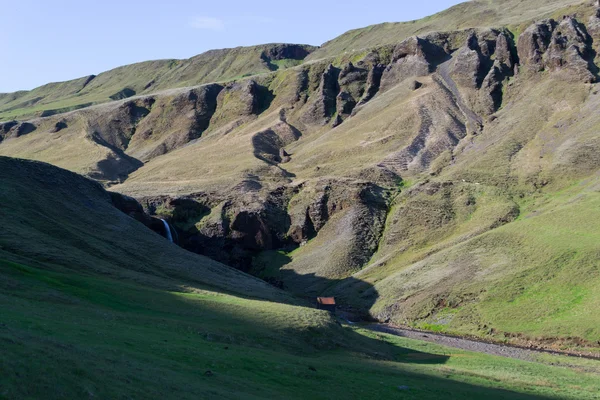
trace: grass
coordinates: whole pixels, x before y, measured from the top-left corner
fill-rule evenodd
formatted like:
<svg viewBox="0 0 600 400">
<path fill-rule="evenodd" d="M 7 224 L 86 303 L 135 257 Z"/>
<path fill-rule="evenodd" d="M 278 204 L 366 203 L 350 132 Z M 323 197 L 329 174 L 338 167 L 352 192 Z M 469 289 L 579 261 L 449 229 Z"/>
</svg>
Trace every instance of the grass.
<svg viewBox="0 0 600 400">
<path fill-rule="evenodd" d="M 532 399 L 545 398 L 578 399 L 593 398 L 599 387 L 600 370 L 596 364 L 589 365 L 583 374 L 584 362 L 546 356 L 537 363 L 529 363 L 446 348 L 441 346 L 334 325 L 326 313 L 301 307 L 241 298 L 209 291 L 194 294 L 163 291 L 95 276 L 57 273 L 0 260 L 0 303 L 2 311 L 0 367 L 4 372 L 0 377 L 0 395 L 4 398 L 79 398 L 84 397 L 117 398 L 298 398 L 332 399 L 339 398 L 438 398 L 445 395 L 454 398 L 499 398 Z M 561 362 L 573 365 L 554 368 L 548 364 Z"/>
<path fill-rule="evenodd" d="M 256 279 L 199 256 L 184 252 L 112 207 L 108 196 L 99 185 L 69 172 L 39 163 L 0 158 L 0 178 L 2 182 L 0 217 L 4 228 L 0 233 L 0 397 L 4 399 L 23 398 L 196 398 L 293 399 L 380 398 L 435 399 L 449 396 L 453 398 L 578 399 L 593 398 L 599 389 L 599 367 L 581 361 L 547 357 L 530 363 L 476 354 L 338 325 L 328 313 L 310 308 L 307 304 Z M 268 262 L 282 255 L 265 255 Z"/>
<path fill-rule="evenodd" d="M 231 198 L 255 211 L 278 188 L 308 188 L 327 180 L 335 189 L 369 176 L 365 171 L 410 145 L 423 122 L 418 111 L 428 109 L 434 129 L 425 144 L 433 163 L 402 172 L 403 186 L 392 183 L 390 188 L 401 191 L 389 211 L 382 240 L 369 263 L 356 262 L 356 248 L 364 236 L 353 231 L 353 215 L 365 211 L 344 205 L 314 239 L 290 254 L 264 253 L 255 260 L 255 275 L 280 280 L 279 267 L 283 265 L 293 289 L 311 297 L 325 291 L 336 296 L 343 304 L 385 320 L 443 331 L 521 343 L 531 340 L 560 348 L 598 350 L 598 268 L 598 202 L 597 195 L 599 99 L 589 85 L 566 82 L 550 72 L 532 76 L 524 70 L 505 87 L 503 107 L 477 136 L 449 137 L 462 118 L 454 100 L 429 77 L 418 77 L 423 86 L 415 91 L 408 80 L 382 91 L 355 115 L 336 128 L 303 126 L 304 95 L 316 93 L 328 60 L 253 78 L 275 93 L 269 111 L 239 119 L 229 111 L 197 141 L 148 162 L 114 189 L 139 197 L 187 195 L 202 192 L 220 199 L 210 214 L 187 218 L 178 226 L 192 230 L 220 220 L 223 203 Z M 95 200 L 91 210 L 82 206 L 88 199 L 70 195 L 71 186 L 61 185 L 55 193 L 39 194 L 34 190 L 46 180 L 21 184 L 13 178 L 24 174 L 18 167 L 3 174 L 0 215 L 6 220 L 1 245 L 11 253 L 28 258 L 41 254 L 53 265 L 138 282 L 157 288 L 191 286 L 191 291 L 211 289 L 291 303 L 290 297 L 256 280 L 247 280 L 213 262 L 173 249 L 165 252 L 160 241 Z M 427 29 L 453 29 L 481 24 L 511 24 L 518 34 L 523 20 L 558 14 L 575 1 L 524 2 L 470 1 L 468 13 L 463 5 L 422 21 L 409 25 L 379 25 L 335 40 L 314 55 L 332 53 L 341 62 L 364 56 L 364 50 L 351 48 L 401 40 L 405 34 L 422 33 Z M 22 138 L 6 140 L 0 147 L 1 153 L 48 161 L 85 174 L 108 156 L 106 150 L 85 139 L 86 117 L 82 111 L 66 130 L 51 135 L 47 125 Z M 280 107 L 286 107 L 285 120 L 302 131 L 302 139 L 286 147 L 293 159 L 280 168 L 267 165 L 253 156 L 253 135 L 281 122 Z M 239 50 L 220 57 L 210 54 L 216 75 L 241 77 L 254 68 L 255 54 Z M 156 130 L 149 142 L 170 136 L 174 128 L 184 127 L 169 112 L 178 95 L 157 96 L 158 123 L 147 123 Z M 132 67 L 119 70 L 127 81 L 140 86 L 148 76 Z M 238 195 L 237 185 L 245 179 L 260 184 L 260 191 Z M 115 218 L 113 225 L 99 225 L 91 235 L 81 235 L 107 214 Z M 136 237 L 138 251 L 133 251 L 120 243 L 122 237 Z M 316 193 L 302 190 L 302 207 L 311 203 Z M 175 79 L 182 63 L 168 63 L 170 77 Z M 68 213 L 56 211 L 66 202 L 79 205 Z M 43 89 L 58 94 L 73 89 L 61 86 Z M 453 184 L 439 191 L 431 190 L 435 183 Z M 183 76 L 181 82 L 196 82 L 199 75 Z M 230 60 L 235 66 L 230 75 L 222 70 Z M 21 197 L 6 198 L 11 190 L 17 190 Z M 165 89 L 175 81 L 164 80 Z M 107 82 L 111 94 L 118 91 Z"/>
<path fill-rule="evenodd" d="M 94 77 L 85 77 L 66 82 L 52 83 L 32 90 L 3 95 L 0 99 L 0 121 L 7 121 L 13 119 L 24 119 L 39 116 L 45 111 L 53 110 L 63 112 L 79 108 L 83 105 L 99 104 L 111 101 L 111 97 L 127 88 L 138 95 L 153 93 L 162 90 L 192 86 L 208 83 L 234 80 L 238 77 L 245 77 L 268 72 L 272 69 L 261 58 L 263 51 L 278 45 L 261 45 L 251 47 L 217 50 L 213 50 L 185 60 L 157 60 L 127 65 L 101 73 Z M 285 59 L 271 62 L 276 68 L 283 69 L 298 65 L 303 61 Z M 297 45 L 309 51 L 314 47 Z"/>
<path fill-rule="evenodd" d="M 424 34 L 437 31 L 439 32 L 480 27 L 484 28 L 511 25 L 517 26 L 525 21 L 530 22 L 534 20 L 571 14 L 575 12 L 589 12 L 592 4 L 581 0 L 537 0 L 525 2 L 518 0 L 476 0 L 462 3 L 434 15 L 416 21 L 380 24 L 349 31 L 327 42 L 320 48 L 308 57 L 308 61 L 337 56 L 346 53 L 359 53 L 367 49 L 388 44 L 396 44 L 411 36 Z"/>
</svg>

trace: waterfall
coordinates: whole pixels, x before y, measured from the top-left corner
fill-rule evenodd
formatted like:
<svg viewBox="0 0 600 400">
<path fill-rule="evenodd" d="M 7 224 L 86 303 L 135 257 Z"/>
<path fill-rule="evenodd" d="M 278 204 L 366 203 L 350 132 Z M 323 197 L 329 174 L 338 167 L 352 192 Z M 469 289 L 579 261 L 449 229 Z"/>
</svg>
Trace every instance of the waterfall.
<svg viewBox="0 0 600 400">
<path fill-rule="evenodd" d="M 173 239 L 170 227 L 167 221 L 163 219 L 161 219 L 164 225 L 167 239 L 172 243 L 173 243 Z"/>
</svg>

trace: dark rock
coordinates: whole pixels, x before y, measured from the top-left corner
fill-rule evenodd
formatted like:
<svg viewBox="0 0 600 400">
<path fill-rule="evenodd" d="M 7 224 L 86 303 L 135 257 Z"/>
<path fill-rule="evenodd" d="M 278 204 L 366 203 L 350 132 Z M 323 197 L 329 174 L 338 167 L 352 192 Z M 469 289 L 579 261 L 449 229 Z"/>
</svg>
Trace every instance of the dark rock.
<svg viewBox="0 0 600 400">
<path fill-rule="evenodd" d="M 424 85 L 420 82 L 415 80 L 416 81 L 412 81 L 409 85 L 410 90 L 414 91 L 417 90 L 423 86 Z"/>
<path fill-rule="evenodd" d="M 169 120 L 169 125 L 178 127 L 176 131 L 168 130 L 169 134 L 160 140 L 158 144 L 146 154 L 140 154 L 140 158 L 145 161 L 172 151 L 185 145 L 191 141 L 200 138 L 209 126 L 217 108 L 217 97 L 223 89 L 222 85 L 212 84 L 193 89 L 177 96 L 168 104 L 161 103 L 159 107 L 137 126 L 136 136 L 141 142 L 153 135 L 154 131 L 161 121 Z"/>
<path fill-rule="evenodd" d="M 12 128 L 18 125 L 18 121 L 16 121 L 12 120 L 14 121 L 3 122 L 5 123 L 0 123 L 0 134 L 4 134 L 5 135 L 9 133 Z"/>
<path fill-rule="evenodd" d="M 559 23 L 553 20 L 545 20 L 531 26 L 520 36 L 518 46 L 519 56 L 525 66 L 534 71 L 548 70 L 554 72 L 569 72 L 562 75 L 566 78 L 588 83 L 595 82 L 595 67 L 591 61 L 593 52 L 590 46 L 592 39 L 581 24 L 575 19 L 571 17 L 566 17 Z M 600 34 L 600 22 L 593 17 L 590 21 L 590 31 L 596 36 Z"/>
<path fill-rule="evenodd" d="M 485 75 L 484 68 L 484 62 L 477 36 L 473 32 L 467 40 L 466 44 L 458 50 L 450 69 L 450 73 L 454 80 L 458 85 L 473 88 L 479 88 Z"/>
<path fill-rule="evenodd" d="M 113 206 L 115 207 L 125 214 L 142 223 L 147 227 L 163 237 L 166 236 L 163 222 L 162 221 L 147 214 L 140 203 L 134 198 L 115 192 L 108 192 L 110 196 Z"/>
<path fill-rule="evenodd" d="M 321 76 L 319 87 L 307 105 L 307 111 L 303 114 L 302 119 L 304 123 L 316 125 L 324 125 L 328 123 L 336 112 L 337 106 L 337 95 L 339 92 L 338 78 L 341 71 L 330 64 L 325 70 Z"/>
<path fill-rule="evenodd" d="M 594 43 L 598 43 L 599 40 L 600 42 L 600 9 L 597 9 L 595 14 L 590 17 L 587 24 L 587 31 L 593 40 Z"/>
<path fill-rule="evenodd" d="M 65 120 L 61 120 L 56 123 L 54 127 L 51 131 L 51 133 L 56 133 L 64 129 L 68 128 L 68 126 Z"/>
<path fill-rule="evenodd" d="M 283 148 L 296 141 L 301 137 L 301 133 L 296 128 L 282 121 L 268 129 L 256 133 L 252 138 L 252 142 L 255 157 L 268 163 L 273 164 L 290 161 L 289 156 Z"/>
<path fill-rule="evenodd" d="M 352 95 L 345 91 L 343 91 L 338 94 L 336 101 L 337 105 L 337 114 L 340 116 L 350 115 L 352 111 L 356 105 L 356 101 Z"/>
<path fill-rule="evenodd" d="M 153 86 L 155 84 L 155 80 L 151 80 L 151 81 L 147 83 L 144 87 L 144 90 L 146 90 Z"/>
<path fill-rule="evenodd" d="M 417 37 L 411 37 L 398 45 L 395 49 L 392 58 L 392 62 L 384 71 L 381 82 L 381 86 L 386 89 L 408 78 L 428 75 L 432 71 L 433 67 L 434 61 L 438 59 L 443 52 L 443 50 L 424 39 Z"/>
<path fill-rule="evenodd" d="M 367 79 L 366 88 L 363 96 L 360 100 L 357 106 L 363 105 L 372 99 L 376 95 L 379 90 L 381 83 L 382 76 L 385 69 L 385 66 L 381 64 L 377 64 L 369 71 Z"/>
<path fill-rule="evenodd" d="M 347 63 L 342 69 L 339 75 L 339 79 L 338 83 L 341 91 L 348 93 L 355 101 L 355 102 L 363 97 L 369 74 L 367 69 L 354 66 L 352 63 Z"/>
<path fill-rule="evenodd" d="M 9 121 L 4 123 L 0 123 L 0 142 L 5 139 L 9 137 L 9 134 L 13 128 L 17 126 L 19 124 L 18 122 L 13 120 L 14 121 Z"/>
<path fill-rule="evenodd" d="M 279 44 L 270 46 L 261 53 L 261 58 L 268 66 L 272 70 L 277 70 L 279 67 L 275 64 L 271 62 L 274 61 L 289 59 L 294 60 L 304 60 L 310 53 L 316 49 L 316 47 L 310 46 L 290 44 Z"/>
<path fill-rule="evenodd" d="M 136 91 L 130 88 L 125 87 L 127 88 L 124 88 L 118 92 L 108 97 L 112 100 L 120 100 L 128 98 L 136 95 Z"/>
<path fill-rule="evenodd" d="M 595 81 L 595 76 L 590 70 L 590 63 L 586 60 L 590 57 L 591 49 L 587 46 L 591 40 L 584 28 L 573 18 L 567 17 L 555 28 L 547 52 L 544 57 L 544 66 L 551 71 L 559 71 L 565 69 L 569 71 L 569 75 L 574 77 L 579 81 L 590 83 Z"/>
<path fill-rule="evenodd" d="M 228 85 L 218 94 L 217 101 L 217 106 L 213 117 L 210 121 L 211 125 L 220 125 L 259 114 L 268 109 L 274 97 L 273 93 L 267 88 L 260 85 L 255 81 L 251 79 L 241 82 L 236 82 Z"/>
<path fill-rule="evenodd" d="M 540 71 L 544 69 L 543 55 L 547 50 L 550 44 L 552 37 L 552 33 L 557 25 L 555 21 L 551 19 L 549 20 L 543 20 L 530 26 L 519 37 L 517 46 L 520 61 L 522 65 L 533 71 Z"/>
<path fill-rule="evenodd" d="M 503 81 L 505 76 L 502 71 L 502 64 L 497 60 L 494 65 L 485 78 L 482 84 L 481 89 L 482 104 L 484 109 L 483 111 L 488 115 L 493 113 L 499 109 L 502 104 L 503 94 Z"/>
<path fill-rule="evenodd" d="M 495 59 L 500 65 L 505 67 L 509 70 L 513 70 L 515 64 L 508 37 L 504 33 L 500 33 L 497 38 L 495 50 Z"/>
<path fill-rule="evenodd" d="M 334 128 L 342 124 L 343 123 L 343 119 L 341 115 L 337 114 L 333 119 L 331 123 L 331 127 Z"/>
<path fill-rule="evenodd" d="M 20 123 L 16 121 L 10 121 L 0 125 L 0 141 L 4 139 L 10 138 L 14 138 L 29 134 L 36 130 L 37 128 L 34 124 L 27 122 L 22 122 Z"/>
</svg>

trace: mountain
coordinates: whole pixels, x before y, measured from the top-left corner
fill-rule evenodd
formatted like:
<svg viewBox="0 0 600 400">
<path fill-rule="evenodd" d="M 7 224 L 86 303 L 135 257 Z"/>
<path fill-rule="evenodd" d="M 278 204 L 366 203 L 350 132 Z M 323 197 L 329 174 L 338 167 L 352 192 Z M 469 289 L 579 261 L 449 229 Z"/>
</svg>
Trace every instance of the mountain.
<svg viewBox="0 0 600 400">
<path fill-rule="evenodd" d="M 302 47 L 302 56 L 283 56 L 281 69 L 264 65 L 261 47 L 247 52 L 260 66 L 206 77 L 216 82 L 187 77 L 182 71 L 166 74 L 154 86 L 141 90 L 135 85 L 134 96 L 55 115 L 6 121 L 0 125 L 0 155 L 45 161 L 95 179 L 113 191 L 136 198 L 148 214 L 168 220 L 176 229 L 184 248 L 253 275 L 305 299 L 334 294 L 345 311 L 366 318 L 437 331 L 546 348 L 599 351 L 600 335 L 597 307 L 600 301 L 598 191 L 600 136 L 597 47 L 600 42 L 600 10 L 591 1 L 542 1 L 491 0 L 468 2 L 418 22 L 375 26 L 347 33 L 317 49 Z M 129 83 L 125 76 L 101 95 L 100 103 Z M 142 69 L 123 67 L 147 81 Z M 36 108 L 20 108 L 19 115 L 31 115 Z"/>
<path fill-rule="evenodd" d="M 22 91 L 11 93 L 0 93 L 0 121 L 20 118 L 53 115 L 146 93 L 152 93 L 159 90 L 190 86 L 239 78 L 273 71 L 301 63 L 315 47 L 305 45 L 269 44 L 260 46 L 215 50 L 209 51 L 186 60 L 169 59 L 138 63 L 118 68 L 96 75 L 91 75 L 67 82 L 51 83 L 29 91 Z"/>
<path fill-rule="evenodd" d="M 432 32 L 443 32 L 477 28 L 497 27 L 506 26 L 517 34 L 524 29 L 533 21 L 548 18 L 559 18 L 564 15 L 577 13 L 588 8 L 592 2 L 584 2 L 580 0 L 533 0 L 529 1 L 515 0 L 471 0 L 457 5 L 439 13 L 423 19 L 399 23 L 389 23 L 374 25 L 364 28 L 352 30 L 324 44 L 309 56 L 308 60 L 334 56 L 348 52 L 356 53 L 375 47 L 397 43 L 408 37 L 416 35 L 425 35 Z"/>
</svg>

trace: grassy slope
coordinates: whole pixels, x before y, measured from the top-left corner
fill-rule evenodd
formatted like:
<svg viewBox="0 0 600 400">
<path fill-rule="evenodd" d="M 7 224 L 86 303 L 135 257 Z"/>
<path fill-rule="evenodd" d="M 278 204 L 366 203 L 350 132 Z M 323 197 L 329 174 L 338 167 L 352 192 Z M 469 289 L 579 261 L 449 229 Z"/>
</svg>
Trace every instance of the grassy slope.
<svg viewBox="0 0 600 400">
<path fill-rule="evenodd" d="M 399 395 L 398 386 L 408 386 L 403 398 L 499 398 L 592 398 L 599 385 L 597 365 L 554 357 L 526 363 L 451 349 L 337 326 L 328 314 L 311 308 L 257 280 L 199 256 L 182 251 L 113 208 L 99 185 L 66 171 L 38 163 L 0 158 L 2 186 L 0 216 L 3 226 L 0 243 L 0 398 L 149 398 L 389 398 Z M 550 367 L 561 362 L 571 366 Z M 574 368 L 585 369 L 586 373 L 577 373 Z"/>
<path fill-rule="evenodd" d="M 410 199 L 400 196 L 399 201 L 391 210 L 384 242 L 370 265 L 350 282 L 343 281 L 332 291 L 350 304 L 363 305 L 377 299 L 372 312 L 384 318 L 436 329 L 505 339 L 517 334 L 543 339 L 577 337 L 593 348 L 600 335 L 595 325 L 597 319 L 592 313 L 599 301 L 592 288 L 596 285 L 597 253 L 595 216 L 597 204 L 595 192 L 576 183 L 594 176 L 598 165 L 598 96 L 590 95 L 590 86 L 567 83 L 544 74 L 540 78 L 519 77 L 507 88 L 505 106 L 481 135 L 464 140 L 455 153 L 454 161 L 437 180 L 453 182 L 458 190 L 474 195 L 477 204 L 474 210 L 460 206 L 466 199 L 453 192 L 454 212 L 450 222 L 436 227 L 429 224 L 448 204 L 442 195 Z M 326 176 L 348 176 L 367 165 L 377 163 L 393 148 L 398 148 L 410 140 L 414 102 L 427 95 L 440 98 L 430 78 L 423 78 L 424 88 L 414 92 L 401 85 L 377 97 L 355 116 L 334 130 L 325 128 L 290 146 L 293 161 L 285 166 L 299 181 Z M 268 182 L 278 171 L 257 161 L 251 153 L 250 140 L 253 133 L 268 126 L 276 114 L 269 112 L 256 121 L 249 121 L 230 133 L 212 132 L 196 143 L 150 162 L 138 171 L 120 188 L 136 195 L 183 193 L 233 186 L 246 176 L 257 175 Z M 522 216 L 538 214 L 543 201 L 557 209 L 555 214 L 549 205 L 536 219 L 519 221 L 480 237 L 516 206 Z M 321 244 L 330 243 L 334 233 L 330 230 L 289 256 L 293 259 L 308 259 Z M 553 198 L 568 186 L 573 188 L 564 201 Z M 581 207 L 573 207 L 566 203 L 577 199 L 585 193 Z M 431 178 L 427 174 L 407 177 L 413 182 Z M 581 345 L 577 339 L 556 345 L 572 347 Z M 501 317 L 507 312 L 515 313 L 510 319 Z M 394 219 L 399 220 L 400 227 L 392 227 Z M 540 240 L 540 233 L 553 233 Z M 539 284 L 541 277 L 547 280 L 543 286 Z M 36 140 L 33 134 L 25 140 Z"/>
<path fill-rule="evenodd" d="M 480 27 L 496 27 L 511 25 L 518 32 L 522 23 L 540 19 L 554 15 L 557 11 L 561 13 L 570 14 L 580 5 L 585 3 L 584 8 L 588 8 L 591 2 L 579 0 L 474 0 L 465 2 L 437 14 L 419 20 L 399 23 L 385 23 L 349 31 L 330 41 L 324 43 L 322 47 L 310 55 L 308 59 L 313 60 L 335 56 L 345 52 L 361 52 L 369 48 L 390 44 L 398 43 L 410 36 L 439 31 L 450 31 Z"/>
<path fill-rule="evenodd" d="M 313 241 L 281 259 L 285 269 L 292 272 L 288 287 L 302 294 L 306 289 L 338 296 L 344 303 L 367 308 L 376 300 L 371 312 L 381 318 L 441 330 L 522 341 L 528 338 L 553 341 L 558 346 L 596 348 L 600 333 L 595 327 L 597 320 L 592 312 L 598 300 L 591 288 L 596 287 L 594 258 L 598 248 L 593 233 L 600 228 L 590 216 L 594 213 L 594 191 L 590 192 L 584 208 L 569 208 L 560 202 L 554 205 L 564 211 L 555 217 L 539 216 L 543 228 L 521 227 L 516 223 L 484 237 L 472 239 L 513 219 L 515 215 L 538 211 L 537 201 L 555 196 L 567 187 L 573 187 L 569 200 L 577 198 L 586 188 L 575 184 L 597 174 L 599 141 L 596 133 L 600 120 L 594 111 L 600 104 L 600 98 L 586 85 L 567 82 L 548 74 L 532 77 L 522 74 L 506 89 L 504 106 L 480 136 L 464 138 L 455 152 L 453 162 L 434 181 L 453 182 L 448 201 L 446 194 L 410 196 L 406 187 L 390 211 L 387 230 L 379 250 L 365 270 L 351 277 L 341 276 L 336 263 L 329 258 L 338 249 L 336 239 L 340 238 L 335 219 Z M 287 148 L 293 160 L 283 166 L 299 182 L 308 179 L 355 176 L 364 168 L 376 164 L 395 149 L 405 146 L 417 130 L 414 110 L 420 105 L 426 105 L 433 112 L 455 112 L 430 77 L 423 77 L 424 88 L 413 92 L 406 81 L 378 96 L 356 115 L 337 128 L 313 132 Z M 146 164 L 117 189 L 138 196 L 146 196 L 158 193 L 182 194 L 232 187 L 247 176 L 257 175 L 265 186 L 272 180 L 284 182 L 276 168 L 266 166 L 253 157 L 249 139 L 254 133 L 273 123 L 276 113 L 269 112 L 226 134 L 214 131 L 195 143 Z M 592 235 L 592 240 L 578 242 L 578 255 L 574 258 L 569 247 L 547 245 L 556 241 L 568 242 L 573 237 Z M 543 290 L 534 283 L 546 273 L 553 277 L 557 269 L 562 271 L 544 286 L 552 300 L 544 304 Z M 428 172 L 403 176 L 409 182 L 418 183 L 431 178 Z M 522 300 L 526 306 L 517 307 L 520 290 L 538 298 Z M 542 229 L 556 233 L 556 238 L 546 237 L 542 240 L 534 233 Z M 585 289 L 570 288 L 576 282 L 586 282 Z M 510 319 L 500 317 L 507 312 L 514 313 Z M 569 226 L 570 231 L 560 232 L 562 226 Z M 502 286 L 506 291 L 489 289 Z M 494 251 L 495 243 L 503 250 Z M 521 333 L 525 338 L 511 338 Z"/>
<path fill-rule="evenodd" d="M 559 357 L 540 357 L 539 363 L 522 362 L 450 349 L 430 344 L 331 325 L 325 313 L 303 308 L 240 298 L 208 291 L 192 294 L 164 291 L 96 276 L 57 273 L 0 260 L 2 321 L 0 335 L 3 350 L 0 356 L 0 395 L 4 398 L 76 398 L 87 397 L 112 398 L 126 396 L 130 398 L 319 398 L 392 398 L 400 394 L 407 399 L 432 399 L 448 396 L 453 398 L 576 399 L 593 398 L 598 389 L 600 371 L 595 363 L 569 360 Z M 408 386 L 410 390 L 400 391 L 397 386 Z M 566 365 L 553 368 L 549 364 Z"/>
<path fill-rule="evenodd" d="M 190 286 L 190 290 L 211 287 L 233 292 L 276 301 L 291 301 L 291 297 L 283 292 L 274 290 L 267 284 L 204 257 L 187 252 L 174 245 L 165 245 L 164 239 L 112 206 L 109 195 L 97 183 L 61 169 L 40 163 L 0 157 L 0 177 L 3 189 L 0 193 L 0 217 L 3 222 L 3 229 L 0 233 L 0 249 L 11 254 L 14 262 L 37 260 L 60 271 L 74 270 L 79 272 L 99 274 L 108 277 L 146 283 L 152 286 L 172 289 Z M 123 238 L 136 238 L 134 247 Z"/>
<path fill-rule="evenodd" d="M 598 149 L 600 145 L 597 133 L 600 120 L 592 110 L 598 109 L 599 99 L 587 86 L 544 78 L 520 85 L 517 81 L 506 94 L 511 99 L 498 114 L 497 122 L 487 126 L 482 135 L 468 140 L 455 153 L 455 160 L 435 181 L 453 183 L 451 188 L 433 195 L 404 190 L 390 211 L 387 228 L 379 250 L 368 267 L 354 276 L 359 282 L 343 282 L 331 291 L 355 304 L 369 303 L 374 296 L 377 300 L 371 311 L 381 318 L 435 329 L 524 342 L 520 335 L 560 347 L 585 346 L 597 350 L 600 333 L 595 312 L 600 300 L 597 294 L 599 241 L 598 206 Z M 484 233 L 502 221 L 510 222 L 515 209 L 519 218 L 506 226 Z M 303 257 L 302 249 L 292 257 Z"/>
<path fill-rule="evenodd" d="M 262 51 L 274 45 L 263 45 L 210 51 L 186 60 L 161 60 L 144 62 L 120 67 L 100 74 L 87 83 L 88 77 L 70 81 L 50 84 L 31 90 L 0 95 L 0 121 L 37 116 L 45 110 L 67 111 L 91 104 L 97 104 L 111 101 L 109 97 L 126 88 L 133 89 L 137 94 L 152 93 L 158 90 L 198 85 L 206 83 L 230 80 L 271 71 L 274 67 L 266 64 L 261 58 Z M 274 65 L 278 67 L 287 67 L 295 64 L 296 60 L 279 60 Z M 307 46 L 310 51 L 314 48 Z M 152 86 L 146 86 L 152 82 Z"/>
</svg>

